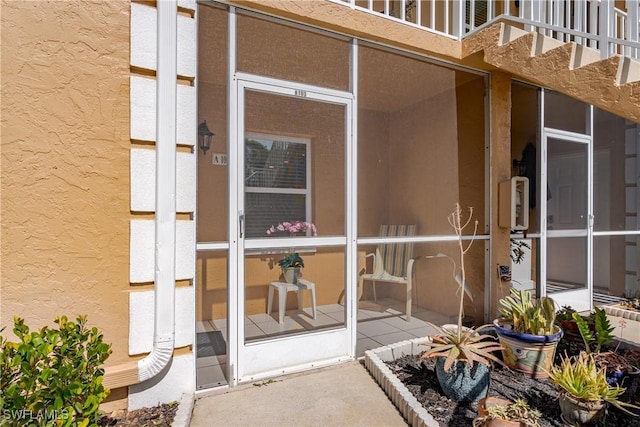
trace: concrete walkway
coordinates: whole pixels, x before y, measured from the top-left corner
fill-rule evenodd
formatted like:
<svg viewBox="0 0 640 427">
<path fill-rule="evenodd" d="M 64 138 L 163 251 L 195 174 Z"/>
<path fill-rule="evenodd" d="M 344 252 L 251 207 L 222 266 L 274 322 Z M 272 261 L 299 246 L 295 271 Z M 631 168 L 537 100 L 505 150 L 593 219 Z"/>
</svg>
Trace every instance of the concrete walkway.
<svg viewBox="0 0 640 427">
<path fill-rule="evenodd" d="M 383 391 L 360 363 L 350 362 L 341 365 L 274 379 L 275 383 L 266 381 L 262 386 L 243 386 L 224 394 L 204 397 L 196 400 L 190 424 L 191 427 L 238 426 L 405 426 L 408 425 Z"/>
</svg>

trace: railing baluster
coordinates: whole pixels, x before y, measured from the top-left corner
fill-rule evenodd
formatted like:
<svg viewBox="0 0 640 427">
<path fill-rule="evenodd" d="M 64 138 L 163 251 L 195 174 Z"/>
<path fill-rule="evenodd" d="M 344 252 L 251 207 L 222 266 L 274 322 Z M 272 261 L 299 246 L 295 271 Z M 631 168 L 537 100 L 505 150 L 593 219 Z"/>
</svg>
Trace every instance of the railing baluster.
<svg viewBox="0 0 640 427">
<path fill-rule="evenodd" d="M 449 0 L 445 0 L 445 28 L 444 32 L 448 34 L 450 34 L 449 30 L 450 26 L 449 22 L 450 18 L 449 7 Z"/>
<path fill-rule="evenodd" d="M 584 0 L 580 0 L 575 2 L 574 9 L 574 29 L 578 31 L 582 32 L 584 27 L 584 20 L 586 19 L 586 15 L 584 13 Z M 575 36 L 575 42 L 579 44 L 583 44 L 583 38 Z"/>
<path fill-rule="evenodd" d="M 613 1 L 605 1 L 603 0 L 600 5 L 599 26 L 599 48 L 602 60 L 610 56 L 609 47 L 609 37 L 611 33 L 612 25 L 613 5 L 614 7 Z"/>
<path fill-rule="evenodd" d="M 628 21 L 626 39 L 632 42 L 636 42 L 640 41 L 640 4 L 638 0 L 626 0 L 627 17 Z M 640 51 L 636 48 L 629 48 L 629 56 L 636 58 L 640 58 Z"/>
<path fill-rule="evenodd" d="M 475 24 L 475 0 L 470 0 L 469 5 L 470 5 L 469 18 L 469 22 L 470 30 L 471 30 L 475 29 L 476 25 Z M 462 27 L 464 28 L 464 24 Z"/>
<path fill-rule="evenodd" d="M 512 7 L 513 0 L 483 0 L 481 4 L 476 0 L 329 0 L 329 1 L 379 16 L 392 18 L 397 23 L 403 22 L 414 27 L 452 36 L 459 40 L 482 25 L 495 20 L 497 15 L 504 16 L 523 26 L 526 31 L 536 31 L 564 42 L 574 42 L 593 48 L 599 49 L 603 59 L 615 54 L 638 58 L 640 54 L 640 0 L 625 0 L 625 7 L 618 9 L 615 4 L 621 5 L 622 1 L 608 0 L 520 0 L 517 10 Z M 477 12 L 486 12 L 486 21 L 483 13 L 479 20 Z M 423 19 L 423 14 L 429 14 L 428 18 Z"/>
<path fill-rule="evenodd" d="M 435 15 L 436 11 L 435 7 L 436 5 L 436 0 L 431 0 L 430 5 L 430 27 L 433 29 L 435 29 Z"/>
</svg>

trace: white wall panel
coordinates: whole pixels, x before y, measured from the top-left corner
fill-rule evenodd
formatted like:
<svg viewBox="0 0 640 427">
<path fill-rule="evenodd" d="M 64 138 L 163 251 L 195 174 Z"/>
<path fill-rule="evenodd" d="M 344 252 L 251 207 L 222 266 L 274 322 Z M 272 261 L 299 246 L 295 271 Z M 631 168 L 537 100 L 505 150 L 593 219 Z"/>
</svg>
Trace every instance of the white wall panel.
<svg viewBox="0 0 640 427">
<path fill-rule="evenodd" d="M 195 237 L 195 221 L 176 221 L 176 280 L 187 279 L 193 279 L 195 276 L 195 250 L 196 246 Z"/>
<path fill-rule="evenodd" d="M 130 57 L 131 65 L 144 69 L 157 70 L 157 9 L 143 4 L 131 3 L 131 50 Z M 194 78 L 196 74 L 196 19 L 179 14 L 177 24 L 178 37 L 177 64 L 177 72 L 179 76 Z M 195 1 L 185 3 L 187 9 L 195 10 Z"/>
<path fill-rule="evenodd" d="M 133 292 L 129 293 L 129 317 L 130 321 L 129 332 L 129 355 L 137 355 L 151 352 L 153 345 L 154 321 L 154 292 L 150 290 Z M 174 347 L 178 348 L 193 345 L 195 311 L 194 290 L 193 286 L 176 288 L 175 299 L 175 338 Z"/>
<path fill-rule="evenodd" d="M 197 35 L 196 20 L 179 14 L 177 25 L 178 36 L 177 45 L 177 72 L 179 76 L 190 77 L 196 77 L 196 46 Z"/>
<path fill-rule="evenodd" d="M 177 85 L 177 143 L 185 145 L 195 145 L 197 141 L 197 121 L 196 114 L 197 96 L 195 87 L 182 85 Z"/>
<path fill-rule="evenodd" d="M 152 407 L 162 403 L 167 403 L 180 400 L 183 393 L 192 393 L 195 389 L 194 379 L 195 365 L 193 354 L 187 354 L 173 357 L 166 368 L 154 377 L 142 383 L 133 385 L 129 387 L 128 400 L 128 410 L 134 410 L 146 407 Z"/>
<path fill-rule="evenodd" d="M 129 279 L 131 283 L 154 282 L 154 272 L 155 260 L 154 255 L 155 235 L 154 220 L 132 220 L 130 223 L 130 268 Z"/>
<path fill-rule="evenodd" d="M 130 80 L 131 116 L 131 138 L 135 140 L 156 141 L 156 80 L 137 76 L 132 76 Z M 196 87 L 181 85 L 177 85 L 177 126 L 176 135 L 178 144 L 193 146 L 197 140 L 196 105 Z"/>
<path fill-rule="evenodd" d="M 145 283 L 154 281 L 155 257 L 154 253 L 155 241 L 155 229 L 153 220 L 132 220 L 130 224 L 130 283 Z M 176 280 L 193 279 L 195 272 L 195 221 L 176 221 Z"/>
<path fill-rule="evenodd" d="M 130 138 L 136 140 L 151 141 L 155 141 L 156 129 L 156 80 L 137 76 L 131 76 L 130 81 L 130 124 Z"/>
<path fill-rule="evenodd" d="M 156 70 L 157 42 L 157 8 L 142 4 L 136 3 L 131 3 L 131 24 L 130 61 L 132 66 L 150 70 Z"/>
<path fill-rule="evenodd" d="M 187 9 L 195 11 L 196 9 L 197 4 L 196 0 L 178 0 L 178 5 L 180 8 Z"/>
<path fill-rule="evenodd" d="M 156 154 L 155 150 L 141 149 L 131 149 L 131 210 L 138 212 L 155 212 L 155 186 Z M 176 211 L 188 213 L 195 211 L 196 203 L 196 154 L 179 152 L 176 161 Z"/>
</svg>

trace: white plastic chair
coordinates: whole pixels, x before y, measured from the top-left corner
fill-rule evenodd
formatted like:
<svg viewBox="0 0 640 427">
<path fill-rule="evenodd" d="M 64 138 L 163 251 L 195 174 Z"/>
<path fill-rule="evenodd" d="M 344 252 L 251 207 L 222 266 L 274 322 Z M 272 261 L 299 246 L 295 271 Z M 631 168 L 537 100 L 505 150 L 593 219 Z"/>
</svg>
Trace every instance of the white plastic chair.
<svg viewBox="0 0 640 427">
<path fill-rule="evenodd" d="M 373 257 L 373 271 L 370 273 L 364 272 L 359 277 L 359 287 L 362 292 L 365 281 L 372 281 L 374 301 L 377 301 L 376 288 L 376 282 L 380 282 L 404 285 L 406 288 L 406 308 L 405 312 L 407 321 L 411 320 L 412 294 L 412 287 L 415 275 L 413 253 L 413 242 L 406 242 L 404 243 L 397 243 L 379 244 L 375 253 L 369 253 L 365 255 L 365 258 Z M 379 237 L 401 237 L 416 236 L 417 225 L 380 225 Z"/>
</svg>

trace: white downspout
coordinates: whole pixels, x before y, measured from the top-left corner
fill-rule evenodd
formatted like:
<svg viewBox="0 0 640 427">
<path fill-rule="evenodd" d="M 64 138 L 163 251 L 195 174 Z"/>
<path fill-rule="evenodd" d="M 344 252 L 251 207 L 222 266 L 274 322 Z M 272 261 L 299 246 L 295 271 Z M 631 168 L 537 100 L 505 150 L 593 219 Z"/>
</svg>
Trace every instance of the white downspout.
<svg viewBox="0 0 640 427">
<path fill-rule="evenodd" d="M 175 257 L 176 225 L 176 117 L 177 77 L 177 4 L 175 0 L 158 0 L 157 5 L 157 55 L 156 156 L 155 233 L 154 331 L 153 349 L 150 354 L 138 362 L 138 380 L 142 382 L 153 377 L 165 368 L 171 359 L 173 354 L 175 334 Z"/>
</svg>

